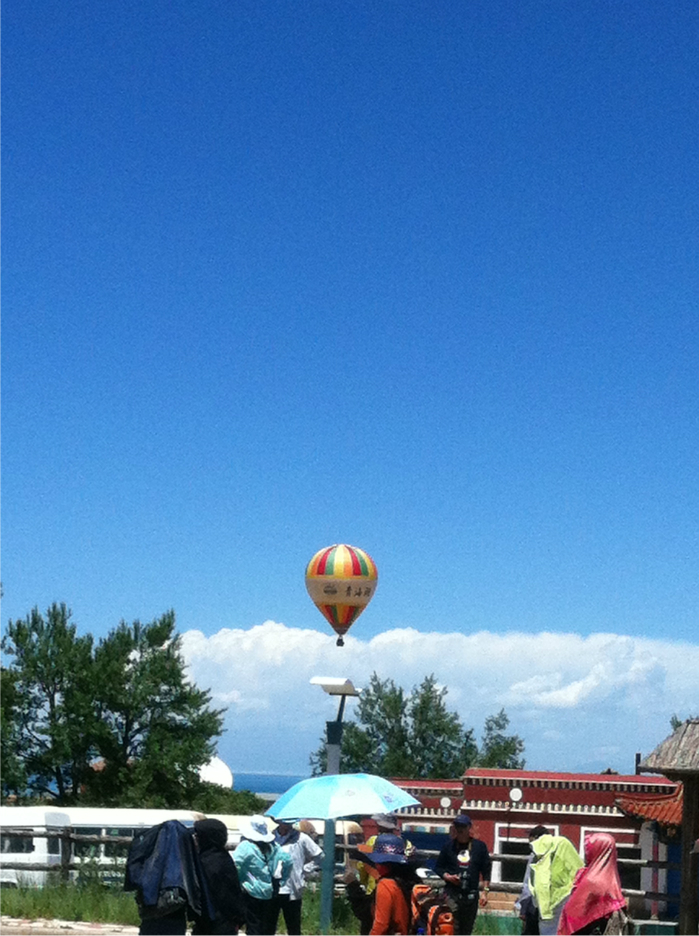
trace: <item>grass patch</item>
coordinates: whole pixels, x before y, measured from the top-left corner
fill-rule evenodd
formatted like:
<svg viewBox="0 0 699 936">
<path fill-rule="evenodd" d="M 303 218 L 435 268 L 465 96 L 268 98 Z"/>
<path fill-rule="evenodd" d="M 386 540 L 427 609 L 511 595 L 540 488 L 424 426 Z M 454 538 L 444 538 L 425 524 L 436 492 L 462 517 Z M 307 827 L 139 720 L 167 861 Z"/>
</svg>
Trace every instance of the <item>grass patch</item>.
<svg viewBox="0 0 699 936">
<path fill-rule="evenodd" d="M 0 903 L 2 914 L 14 917 L 34 919 L 53 919 L 134 925 L 139 926 L 139 918 L 133 894 L 93 882 L 84 885 L 52 882 L 41 888 L 24 887 L 0 889 Z"/>
<path fill-rule="evenodd" d="M 35 919 L 52 919 L 138 926 L 140 922 L 133 893 L 127 893 L 92 880 L 81 883 L 67 884 L 54 880 L 42 888 L 0 888 L 0 901 L 2 914 L 12 917 Z M 336 896 L 333 901 L 333 914 L 328 936 L 350 936 L 359 932 L 359 924 L 344 896 Z M 304 894 L 302 913 L 302 933 L 306 936 L 318 936 L 320 932 L 320 891 L 309 887 Z M 484 913 L 479 913 L 474 928 L 474 934 L 521 933 L 521 922 L 514 917 L 503 926 L 503 921 Z M 285 933 L 283 915 L 279 914 L 278 933 Z"/>
<path fill-rule="evenodd" d="M 347 936 L 359 933 L 359 923 L 353 913 L 349 904 L 345 898 L 336 896 L 333 900 L 332 916 L 329 931 L 329 936 Z M 304 893 L 302 911 L 302 923 L 301 928 L 304 936 L 317 936 L 321 934 L 320 925 L 320 889 L 314 890 L 309 887 Z M 283 923 L 283 918 L 281 914 L 278 926 L 279 932 L 286 932 Z"/>
</svg>

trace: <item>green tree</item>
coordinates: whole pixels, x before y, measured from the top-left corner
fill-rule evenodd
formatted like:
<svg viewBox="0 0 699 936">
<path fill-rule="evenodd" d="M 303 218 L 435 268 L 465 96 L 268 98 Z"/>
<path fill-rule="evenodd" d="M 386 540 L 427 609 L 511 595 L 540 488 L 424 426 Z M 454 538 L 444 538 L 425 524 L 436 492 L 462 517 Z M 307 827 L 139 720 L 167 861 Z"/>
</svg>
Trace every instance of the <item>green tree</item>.
<svg viewBox="0 0 699 936">
<path fill-rule="evenodd" d="M 447 710 L 445 700 L 447 688 L 438 688 L 434 675 L 426 677 L 419 687 L 414 687 L 409 696 L 390 679 L 381 680 L 375 672 L 371 677 L 370 684 L 359 697 L 356 720 L 347 722 L 344 727 L 340 764 L 342 772 L 367 772 L 385 776 L 403 776 L 431 778 L 447 778 L 459 776 L 472 761 L 477 752 L 472 731 L 464 729 L 457 714 Z M 327 762 L 325 741 L 310 757 L 313 775 L 323 773 Z"/>
<path fill-rule="evenodd" d="M 52 604 L 45 617 L 35 608 L 25 619 L 10 623 L 1 646 L 13 663 L 2 672 L 3 794 L 26 793 L 66 804 L 80 802 L 107 805 L 166 807 L 187 807 L 212 795 L 201 782 L 197 771 L 214 754 L 215 740 L 222 732 L 222 711 L 210 707 L 210 695 L 187 680 L 173 611 L 147 625 L 122 623 L 95 647 L 92 635 L 78 636 L 65 605 Z"/>
<path fill-rule="evenodd" d="M 15 659 L 4 684 L 13 686 L 12 707 L 15 750 L 20 762 L 19 767 L 26 777 L 29 791 L 40 796 L 51 797 L 64 804 L 77 800 L 83 783 L 90 772 L 90 762 L 95 753 L 95 715 L 93 702 L 92 636 L 78 637 L 66 605 L 54 603 L 48 608 L 45 619 L 36 607 L 24 620 L 10 621 L 2 645 L 3 652 Z"/>
<path fill-rule="evenodd" d="M 410 757 L 417 777 L 432 778 L 450 778 L 460 776 L 465 767 L 474 763 L 478 753 L 472 729 L 464 729 L 457 713 L 448 710 L 445 701 L 448 691 L 446 687 L 438 687 L 435 677 L 431 675 L 425 678 L 419 688 L 413 691 L 408 702 L 408 714 L 410 722 L 410 738 L 409 743 Z"/>
<path fill-rule="evenodd" d="M 409 763 L 406 715 L 406 701 L 403 690 L 390 679 L 381 681 L 375 672 L 371 677 L 369 687 L 363 691 L 359 698 L 356 721 L 349 721 L 344 724 L 340 764 L 341 772 L 365 772 L 390 775 L 401 775 Z M 318 750 L 311 755 L 310 762 L 314 776 L 323 773 L 327 763 L 326 745 L 324 740 Z"/>
<path fill-rule="evenodd" d="M 21 751 L 19 709 L 19 701 L 17 689 L 17 673 L 2 666 L 0 673 L 1 680 L 0 691 L 0 763 L 2 767 L 2 774 L 0 778 L 0 797 L 4 800 L 8 797 L 22 798 L 27 790 L 27 776 Z"/>
<path fill-rule="evenodd" d="M 193 797 L 188 804 L 188 808 L 205 813 L 212 813 L 238 815 L 248 815 L 264 813 L 269 805 L 267 801 L 248 790 L 232 790 L 207 782 L 200 782 L 199 786 L 194 790 Z"/>
<path fill-rule="evenodd" d="M 676 713 L 671 716 L 670 722 L 671 728 L 673 732 L 683 725 L 687 720 L 696 720 L 699 716 L 695 715 L 690 715 L 684 719 L 680 718 Z"/>
<path fill-rule="evenodd" d="M 481 748 L 478 755 L 477 763 L 478 767 L 513 769 L 523 769 L 526 761 L 520 756 L 524 751 L 524 741 L 517 735 L 509 735 L 505 734 L 509 724 L 509 719 L 503 707 L 497 714 L 486 718 Z"/>
<path fill-rule="evenodd" d="M 180 638 L 175 631 L 175 614 L 171 611 L 146 626 L 137 621 L 130 625 L 123 622 L 98 644 L 94 654 L 97 683 L 95 697 L 100 723 L 97 745 L 102 761 L 100 770 L 94 773 L 87 787 L 87 796 L 105 805 L 189 806 L 200 790 L 198 769 L 214 755 L 215 740 L 222 732 L 223 710 L 212 710 L 210 693 L 199 689 L 186 678 Z"/>
</svg>

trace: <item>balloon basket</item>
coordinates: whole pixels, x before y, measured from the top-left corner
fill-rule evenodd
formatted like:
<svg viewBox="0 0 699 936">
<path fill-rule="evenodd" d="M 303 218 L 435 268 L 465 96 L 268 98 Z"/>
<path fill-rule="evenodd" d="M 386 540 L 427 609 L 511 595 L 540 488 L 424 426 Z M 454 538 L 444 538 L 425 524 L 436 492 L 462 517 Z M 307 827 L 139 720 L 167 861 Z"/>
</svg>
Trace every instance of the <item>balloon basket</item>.
<svg viewBox="0 0 699 936">
<path fill-rule="evenodd" d="M 344 641 L 342 637 L 338 637 L 336 643 L 337 646 L 344 646 Z"/>
</svg>

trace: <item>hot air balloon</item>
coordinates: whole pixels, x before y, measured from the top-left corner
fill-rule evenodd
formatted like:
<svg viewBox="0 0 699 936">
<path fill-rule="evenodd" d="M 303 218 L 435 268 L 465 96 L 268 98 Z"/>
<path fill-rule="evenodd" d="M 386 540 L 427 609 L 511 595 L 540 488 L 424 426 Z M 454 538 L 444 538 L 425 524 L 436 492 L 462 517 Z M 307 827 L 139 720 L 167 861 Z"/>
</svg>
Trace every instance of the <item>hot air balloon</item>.
<svg viewBox="0 0 699 936">
<path fill-rule="evenodd" d="M 312 600 L 338 635 L 337 646 L 344 646 L 343 637 L 365 608 L 373 596 L 378 580 L 376 565 L 369 555 L 361 549 L 343 544 L 336 544 L 318 551 L 309 562 L 306 571 L 306 586 Z"/>
</svg>

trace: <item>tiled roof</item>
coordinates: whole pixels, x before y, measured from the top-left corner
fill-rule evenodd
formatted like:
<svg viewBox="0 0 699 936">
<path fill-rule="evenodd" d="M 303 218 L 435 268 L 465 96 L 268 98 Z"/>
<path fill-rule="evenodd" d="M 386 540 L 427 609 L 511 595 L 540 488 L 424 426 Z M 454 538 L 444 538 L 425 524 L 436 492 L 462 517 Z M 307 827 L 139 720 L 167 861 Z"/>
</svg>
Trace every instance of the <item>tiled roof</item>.
<svg viewBox="0 0 699 936">
<path fill-rule="evenodd" d="M 670 774 L 686 773 L 699 774 L 699 719 L 689 719 L 682 724 L 649 755 L 641 764 L 642 769 Z"/>
<path fill-rule="evenodd" d="M 411 786 L 422 787 L 427 787 L 432 790 L 451 789 L 455 787 L 461 788 L 461 777 L 456 777 L 452 780 L 416 780 L 412 777 L 391 777 L 391 783 L 395 783 L 399 786 L 408 782 Z"/>
<path fill-rule="evenodd" d="M 455 790 L 459 796 L 462 789 L 462 782 L 461 778 L 449 780 L 420 779 L 404 778 L 394 778 L 392 777 L 390 781 L 399 786 L 404 787 L 408 786 L 412 788 L 430 790 L 444 791 Z"/>
<path fill-rule="evenodd" d="M 665 826 L 680 826 L 682 822 L 683 784 L 678 784 L 676 791 L 668 795 L 651 795 L 625 794 L 618 797 L 614 802 L 620 810 L 627 815 L 647 820 L 654 820 Z"/>
</svg>

